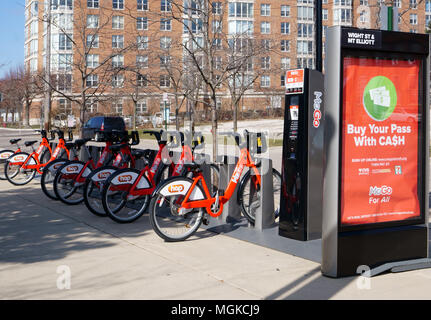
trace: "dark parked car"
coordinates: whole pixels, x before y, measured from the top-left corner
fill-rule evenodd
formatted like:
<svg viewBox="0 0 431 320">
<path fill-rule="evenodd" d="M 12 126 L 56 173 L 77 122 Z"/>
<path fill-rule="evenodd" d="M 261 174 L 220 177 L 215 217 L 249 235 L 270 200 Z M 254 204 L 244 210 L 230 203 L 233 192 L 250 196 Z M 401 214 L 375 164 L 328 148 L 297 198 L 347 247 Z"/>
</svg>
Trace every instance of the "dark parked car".
<svg viewBox="0 0 431 320">
<path fill-rule="evenodd" d="M 113 117 L 97 116 L 90 119 L 84 124 L 83 129 L 83 139 L 88 138 L 95 139 L 96 130 L 100 130 L 108 132 L 112 131 L 113 129 L 122 131 L 126 130 L 125 120 L 121 117 Z"/>
</svg>

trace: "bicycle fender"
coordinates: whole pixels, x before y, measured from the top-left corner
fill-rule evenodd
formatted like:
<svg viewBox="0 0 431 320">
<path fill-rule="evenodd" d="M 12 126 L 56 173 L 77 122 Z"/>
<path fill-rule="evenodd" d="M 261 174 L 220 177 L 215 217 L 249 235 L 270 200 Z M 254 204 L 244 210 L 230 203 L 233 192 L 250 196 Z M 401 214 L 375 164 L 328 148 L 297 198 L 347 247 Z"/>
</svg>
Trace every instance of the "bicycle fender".
<svg viewBox="0 0 431 320">
<path fill-rule="evenodd" d="M 14 151 L 10 150 L 4 150 L 0 151 L 0 160 L 5 160 L 7 159 L 15 153 Z"/>
<path fill-rule="evenodd" d="M 8 159 L 9 162 L 13 164 L 16 163 L 22 163 L 26 160 L 29 155 L 29 154 L 22 152 L 24 153 L 18 153 L 12 156 Z M 35 165 L 36 163 L 36 162 L 33 157 L 27 162 L 27 165 Z"/>
<path fill-rule="evenodd" d="M 52 173 L 54 173 L 62 166 L 68 161 L 66 160 L 61 160 L 59 161 L 58 161 L 54 163 L 53 164 L 48 166 L 48 170 Z"/>
<path fill-rule="evenodd" d="M 72 162 L 66 164 L 62 167 L 60 172 L 63 174 L 76 174 L 80 173 L 83 168 L 85 164 L 81 162 L 76 162 L 72 161 Z M 86 177 L 87 176 L 92 172 L 90 169 L 91 168 L 86 167 L 82 175 L 82 177 Z"/>
<path fill-rule="evenodd" d="M 137 170 L 128 170 L 120 173 L 112 178 L 110 182 L 114 185 L 133 184 L 135 183 L 141 171 Z M 152 187 L 151 184 L 145 175 L 142 175 L 137 185 L 136 184 L 136 189 L 147 189 Z"/>
<path fill-rule="evenodd" d="M 100 182 L 104 181 L 109 178 L 109 176 L 119 169 L 113 168 L 105 168 L 98 170 L 92 175 L 91 180 L 95 182 Z"/>
<path fill-rule="evenodd" d="M 176 177 L 178 178 L 167 181 L 162 185 L 158 191 L 158 193 L 164 196 L 181 195 L 186 195 L 193 183 L 193 180 L 188 178 L 182 177 Z M 191 200 L 204 200 L 205 198 L 200 188 L 196 187 L 198 188 L 194 188 L 189 198 Z"/>
</svg>

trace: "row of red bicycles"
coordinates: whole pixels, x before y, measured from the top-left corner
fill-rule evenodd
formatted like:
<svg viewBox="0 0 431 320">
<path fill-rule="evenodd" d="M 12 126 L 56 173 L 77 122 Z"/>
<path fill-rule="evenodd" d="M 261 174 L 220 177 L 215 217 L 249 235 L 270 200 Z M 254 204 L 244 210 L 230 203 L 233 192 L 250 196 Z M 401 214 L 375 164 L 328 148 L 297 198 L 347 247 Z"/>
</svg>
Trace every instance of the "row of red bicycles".
<svg viewBox="0 0 431 320">
<path fill-rule="evenodd" d="M 0 164 L 4 165 L 4 170 L 0 177 L 15 185 L 25 185 L 37 176 L 40 181 L 42 191 L 50 199 L 60 201 L 68 205 L 84 204 L 92 214 L 101 217 L 109 217 L 119 223 L 133 222 L 140 217 L 149 209 L 150 222 L 155 232 L 166 241 L 182 241 L 194 234 L 202 223 L 208 224 L 208 217 L 217 217 L 222 213 L 224 204 L 231 199 L 238 185 L 237 201 L 243 214 L 253 224 L 256 210 L 260 200 L 260 188 L 261 176 L 250 148 L 250 135 L 245 131 L 245 142 L 241 144 L 241 137 L 235 134 L 235 141 L 242 152 L 225 190 L 219 188 L 220 173 L 217 165 L 209 163 L 209 181 L 205 179 L 200 165 L 195 162 L 195 150 L 203 145 L 205 139 L 202 135 L 186 137 L 181 131 L 173 135 L 163 131 L 146 131 L 142 133 L 151 135 L 157 140 L 158 150 L 149 150 L 134 149 L 131 147 L 139 144 L 139 136 L 137 131 L 128 132 L 124 131 L 97 132 L 104 145 L 96 162 L 86 143 L 91 139 L 65 140 L 63 131 L 55 130 L 51 132 L 51 139 L 58 137 L 58 143 L 52 151 L 46 131 L 40 130 L 42 140 L 36 150 L 34 146 L 38 140 L 23 143 L 32 149 L 31 153 L 23 152 L 19 146 L 20 139 L 13 139 L 9 141 L 17 149 L 0 151 Z M 275 215 L 278 215 L 281 175 L 273 168 L 274 203 Z M 179 149 L 178 156 L 174 157 L 173 149 Z"/>
</svg>

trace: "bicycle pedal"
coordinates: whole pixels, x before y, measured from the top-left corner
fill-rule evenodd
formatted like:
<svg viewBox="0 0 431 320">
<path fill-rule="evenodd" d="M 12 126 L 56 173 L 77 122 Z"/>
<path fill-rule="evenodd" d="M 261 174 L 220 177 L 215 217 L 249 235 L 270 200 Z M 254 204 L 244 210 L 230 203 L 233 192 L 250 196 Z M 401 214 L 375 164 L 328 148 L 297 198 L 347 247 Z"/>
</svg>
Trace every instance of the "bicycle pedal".
<svg viewBox="0 0 431 320">
<path fill-rule="evenodd" d="M 209 225 L 209 221 L 208 217 L 204 217 L 202 223 L 205 225 Z"/>
</svg>

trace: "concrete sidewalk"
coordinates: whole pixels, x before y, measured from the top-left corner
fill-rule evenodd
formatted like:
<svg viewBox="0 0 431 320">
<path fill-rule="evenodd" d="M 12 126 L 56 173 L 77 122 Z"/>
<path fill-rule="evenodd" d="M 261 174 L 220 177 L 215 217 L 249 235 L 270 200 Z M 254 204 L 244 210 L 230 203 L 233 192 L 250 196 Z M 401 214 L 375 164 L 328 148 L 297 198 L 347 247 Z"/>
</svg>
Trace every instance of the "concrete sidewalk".
<svg viewBox="0 0 431 320">
<path fill-rule="evenodd" d="M 339 279 L 325 278 L 320 274 L 320 264 L 283 253 L 203 230 L 190 240 L 179 243 L 165 243 L 153 233 L 146 214 L 133 224 L 120 225 L 107 218 L 99 218 L 89 213 L 83 205 L 69 206 L 50 200 L 43 194 L 37 180 L 24 187 L 15 187 L 4 181 L 0 181 L 0 299 L 7 299 L 431 299 L 431 270 L 427 269 L 395 274 L 386 274 L 370 279 L 369 285 L 358 277 Z M 71 273 L 71 289 L 57 289 L 57 282 L 62 273 L 65 265 Z"/>
</svg>

